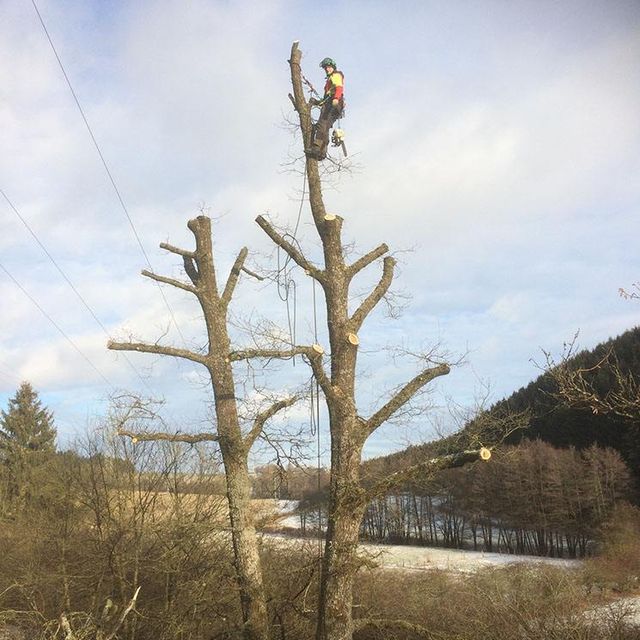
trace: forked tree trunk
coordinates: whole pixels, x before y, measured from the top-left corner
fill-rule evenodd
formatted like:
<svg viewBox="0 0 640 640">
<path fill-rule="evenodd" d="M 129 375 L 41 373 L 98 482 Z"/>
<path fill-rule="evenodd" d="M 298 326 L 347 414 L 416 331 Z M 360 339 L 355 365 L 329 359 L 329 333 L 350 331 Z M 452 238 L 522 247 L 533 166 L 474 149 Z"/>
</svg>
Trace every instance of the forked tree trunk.
<svg viewBox="0 0 640 640">
<path fill-rule="evenodd" d="M 381 244 L 351 264 L 347 264 L 341 236 L 343 218 L 326 212 L 323 200 L 318 160 L 306 156 L 306 171 L 312 217 L 322 244 L 324 261 L 323 268 L 312 264 L 304 255 L 297 244 L 291 243 L 262 216 L 257 217 L 257 222 L 275 243 L 322 286 L 325 297 L 327 324 L 331 355 L 330 373 L 326 373 L 320 357 L 308 359 L 325 397 L 328 409 L 331 440 L 331 472 L 329 510 L 321 577 L 316 638 L 320 640 L 350 640 L 354 630 L 352 607 L 353 584 L 359 565 L 357 552 L 360 524 L 367 504 L 373 497 L 404 477 L 404 472 L 396 473 L 365 490 L 360 480 L 361 457 L 364 443 L 371 434 L 402 407 L 425 385 L 434 378 L 449 373 L 449 366 L 445 363 L 433 363 L 408 382 L 377 411 L 366 420 L 358 414 L 355 396 L 356 367 L 359 341 L 358 332 L 367 316 L 386 294 L 393 280 L 395 261 L 388 253 L 387 244 Z M 298 43 L 294 41 L 289 60 L 293 93 L 289 96 L 298 114 L 304 147 L 309 149 L 312 133 L 311 106 L 304 96 Z M 361 271 L 384 256 L 381 275 L 377 284 L 353 312 L 349 313 L 349 287 L 354 277 Z M 462 461 L 477 459 L 479 452 L 474 451 L 425 462 L 426 468 L 456 465 Z"/>
<path fill-rule="evenodd" d="M 210 374 L 214 395 L 218 437 L 225 470 L 226 486 L 236 574 L 239 587 L 245 638 L 249 640 L 266 640 L 268 636 L 268 619 L 258 545 L 251 507 L 251 488 L 248 467 L 248 451 L 239 422 L 231 357 L 231 347 L 227 326 L 227 311 L 230 297 L 219 293 L 215 273 L 210 220 L 203 215 L 187 223 L 196 238 L 196 250 L 193 260 L 197 271 L 188 274 L 194 285 L 201 293 L 200 298 L 208 330 L 209 344 L 216 346 L 210 349 L 210 356 L 207 368 Z M 238 272 L 231 275 L 237 278 Z"/>
<path fill-rule="evenodd" d="M 135 351 L 180 357 L 205 366 L 210 376 L 215 403 L 217 432 L 193 434 L 142 433 L 120 430 L 120 434 L 139 440 L 167 440 L 192 443 L 204 441 L 218 441 L 224 464 L 235 569 L 241 604 L 243 625 L 242 633 L 245 640 L 267 640 L 269 636 L 267 610 L 258 546 L 250 501 L 251 484 L 248 468 L 248 454 L 252 444 L 260 434 L 266 421 L 278 411 L 294 403 L 297 397 L 279 401 L 257 416 L 248 434 L 243 434 L 239 421 L 232 362 L 262 356 L 260 351 L 234 351 L 231 347 L 227 326 L 227 311 L 248 251 L 243 249 L 236 260 L 223 291 L 219 292 L 214 265 L 210 218 L 200 216 L 187 224 L 196 239 L 196 251 L 185 250 L 163 243 L 161 247 L 183 257 L 185 270 L 191 280 L 190 284 L 145 271 L 143 275 L 162 283 L 169 284 L 194 294 L 200 303 L 206 324 L 209 348 L 207 354 L 156 344 L 127 342 L 121 343 L 109 341 L 109 349 Z M 291 354 L 270 351 L 266 357 L 288 356 Z"/>
</svg>

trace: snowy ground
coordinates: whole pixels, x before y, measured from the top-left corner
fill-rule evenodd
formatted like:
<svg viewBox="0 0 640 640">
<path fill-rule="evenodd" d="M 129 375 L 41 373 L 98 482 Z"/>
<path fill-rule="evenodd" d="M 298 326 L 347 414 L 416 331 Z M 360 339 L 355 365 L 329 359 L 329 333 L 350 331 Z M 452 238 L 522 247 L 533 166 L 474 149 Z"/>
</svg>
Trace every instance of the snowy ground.
<svg viewBox="0 0 640 640">
<path fill-rule="evenodd" d="M 360 544 L 360 551 L 371 558 L 382 568 L 415 570 L 436 569 L 471 572 L 484 567 L 520 563 L 542 563 L 565 567 L 579 567 L 581 563 L 577 560 L 556 559 L 533 556 L 514 555 L 404 545 Z M 277 517 L 277 526 L 294 530 L 300 528 L 300 518 L 292 513 L 298 504 L 294 501 L 273 501 L 273 508 Z M 289 540 L 291 544 L 295 544 L 295 538 L 286 538 L 280 535 L 270 534 L 267 538 L 277 540 Z M 299 539 L 299 544 L 304 543 Z"/>
<path fill-rule="evenodd" d="M 371 559 L 382 569 L 397 569 L 411 571 L 435 569 L 460 572 L 473 572 L 486 567 L 492 567 L 518 563 L 543 564 L 576 569 L 583 565 L 580 560 L 559 559 L 531 556 L 515 555 L 402 545 L 360 544 L 359 548 L 360 552 Z M 640 597 L 630 596 L 594 608 L 584 613 L 587 617 L 595 619 L 623 620 L 628 624 L 640 626 Z M 296 507 L 295 501 L 274 501 L 273 509 L 277 516 L 276 523 L 278 527 L 286 527 L 294 530 L 300 527 L 299 517 L 292 513 Z M 264 533 L 263 539 L 277 545 L 305 545 L 317 544 L 317 540 L 299 538 L 277 534 Z"/>
<path fill-rule="evenodd" d="M 568 568 L 579 568 L 582 562 L 578 560 L 553 559 L 534 556 L 519 556 L 502 554 L 398 545 L 384 545 L 360 544 L 359 551 L 375 562 L 380 569 L 412 571 L 420 571 L 436 569 L 462 573 L 474 572 L 486 567 L 504 566 L 508 564 L 521 563 L 553 565 Z M 640 627 L 640 596 L 628 596 L 591 608 L 584 613 L 585 617 L 592 622 L 607 621 Z M 294 546 L 315 545 L 318 541 L 308 538 L 304 539 L 275 534 L 264 534 L 263 539 L 273 544 Z"/>
<path fill-rule="evenodd" d="M 582 563 L 577 560 L 554 559 L 535 556 L 511 555 L 460 550 L 435 548 L 421 546 L 360 544 L 359 552 L 374 561 L 380 568 L 387 569 L 421 570 L 436 569 L 467 572 L 472 572 L 485 567 L 519 563 L 549 564 L 569 568 L 578 568 Z M 287 545 L 297 545 L 310 544 L 315 542 L 308 538 L 304 539 L 276 534 L 265 534 L 263 538 L 276 544 Z"/>
<path fill-rule="evenodd" d="M 565 567 L 580 567 L 580 561 L 559 559 L 545 558 L 534 556 L 512 555 L 448 549 L 432 548 L 420 546 L 398 545 L 383 545 L 363 544 L 359 546 L 365 554 L 372 554 L 381 568 L 388 568 L 414 570 L 437 569 L 470 572 L 485 567 L 518 563 L 550 564 Z"/>
<path fill-rule="evenodd" d="M 584 615 L 588 620 L 593 622 L 602 621 L 616 622 L 618 624 L 630 625 L 636 627 L 640 627 L 640 596 L 627 596 L 593 608 L 586 611 Z"/>
</svg>

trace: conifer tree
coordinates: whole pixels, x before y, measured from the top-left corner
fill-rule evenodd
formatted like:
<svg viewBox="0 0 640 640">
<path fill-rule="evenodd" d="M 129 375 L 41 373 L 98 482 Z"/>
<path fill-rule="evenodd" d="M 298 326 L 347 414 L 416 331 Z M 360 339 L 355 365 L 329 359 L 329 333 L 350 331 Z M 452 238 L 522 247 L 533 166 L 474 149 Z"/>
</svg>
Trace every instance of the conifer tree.
<svg viewBox="0 0 640 640">
<path fill-rule="evenodd" d="M 37 393 L 29 382 L 23 382 L 14 397 L 10 399 L 7 411 L 0 411 L 0 460 L 3 470 L 4 482 L 8 499 L 12 500 L 23 495 L 28 486 L 31 475 L 30 471 L 41 463 L 44 455 L 55 452 L 56 431 L 53 420 L 53 414 L 42 405 Z"/>
</svg>

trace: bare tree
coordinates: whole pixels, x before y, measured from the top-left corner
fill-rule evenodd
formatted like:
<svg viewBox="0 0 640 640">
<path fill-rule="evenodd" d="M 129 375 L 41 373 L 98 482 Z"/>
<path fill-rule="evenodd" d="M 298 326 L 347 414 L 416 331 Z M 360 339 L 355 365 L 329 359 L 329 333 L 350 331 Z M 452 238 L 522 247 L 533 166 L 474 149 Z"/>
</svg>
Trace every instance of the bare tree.
<svg viewBox="0 0 640 640">
<path fill-rule="evenodd" d="M 321 351 L 318 346 L 282 348 L 257 348 L 233 350 L 228 330 L 228 311 L 237 283 L 242 272 L 250 273 L 244 265 L 248 252 L 245 247 L 240 251 L 223 288 L 219 290 L 214 262 L 210 219 L 204 215 L 188 221 L 188 227 L 195 237 L 196 247 L 194 251 L 182 249 L 164 242 L 160 247 L 183 258 L 184 268 L 190 283 L 144 271 L 143 275 L 158 282 L 171 285 L 195 295 L 203 311 L 208 337 L 208 348 L 205 353 L 156 343 L 108 341 L 108 349 L 157 354 L 185 359 L 204 366 L 210 376 L 215 404 L 216 429 L 210 432 L 196 433 L 182 433 L 130 431 L 123 426 L 120 433 L 138 441 L 217 442 L 220 446 L 226 477 L 226 494 L 228 499 L 233 549 L 244 623 L 243 636 L 248 640 L 265 640 L 268 636 L 268 618 L 258 546 L 250 502 L 251 488 L 248 465 L 248 454 L 252 446 L 261 435 L 266 422 L 280 411 L 293 405 L 299 398 L 295 395 L 275 401 L 255 416 L 249 429 L 243 432 L 240 418 L 234 378 L 233 363 L 254 358 L 288 358 L 294 355 L 303 355 L 313 362 L 317 361 Z"/>
<path fill-rule="evenodd" d="M 549 352 L 544 351 L 546 362 L 545 369 L 556 385 L 556 395 L 561 401 L 574 408 L 590 410 L 594 414 L 610 414 L 615 415 L 632 424 L 636 424 L 640 416 L 640 383 L 635 372 L 622 366 L 615 352 L 611 348 L 594 364 L 587 366 L 580 366 L 574 361 L 577 333 L 572 342 L 566 345 L 560 360 L 556 361 Z"/>
<path fill-rule="evenodd" d="M 416 469 L 400 471 L 367 487 L 361 483 L 361 459 L 364 443 L 380 426 L 406 408 L 408 402 L 431 381 L 450 372 L 449 364 L 431 354 L 425 357 L 424 368 L 392 395 L 380 408 L 367 418 L 360 415 L 355 398 L 356 368 L 359 342 L 358 333 L 368 315 L 387 294 L 394 276 L 395 261 L 386 244 L 381 244 L 350 264 L 346 263 L 345 250 L 341 237 L 343 218 L 326 212 L 323 199 L 320 173 L 317 160 L 307 157 L 305 161 L 310 203 L 313 220 L 322 244 L 324 267 L 317 266 L 305 256 L 297 243 L 293 243 L 261 215 L 256 222 L 283 251 L 323 288 L 330 347 L 330 372 L 326 372 L 321 356 L 309 359 L 315 376 L 324 394 L 328 409 L 331 440 L 331 464 L 330 501 L 320 589 L 320 598 L 316 636 L 318 640 L 345 640 L 351 638 L 354 630 L 352 614 L 352 587 L 359 565 L 357 550 L 360 523 L 366 506 L 373 498 L 416 471 L 429 472 L 437 468 L 457 466 L 490 454 L 486 448 L 457 452 L 421 463 Z M 298 115 L 305 150 L 309 148 L 313 129 L 310 103 L 305 99 L 300 62 L 302 56 L 298 43 L 294 41 L 289 59 L 293 92 L 290 98 Z M 349 309 L 349 288 L 355 276 L 382 257 L 382 272 L 376 285 L 352 313 Z"/>
</svg>

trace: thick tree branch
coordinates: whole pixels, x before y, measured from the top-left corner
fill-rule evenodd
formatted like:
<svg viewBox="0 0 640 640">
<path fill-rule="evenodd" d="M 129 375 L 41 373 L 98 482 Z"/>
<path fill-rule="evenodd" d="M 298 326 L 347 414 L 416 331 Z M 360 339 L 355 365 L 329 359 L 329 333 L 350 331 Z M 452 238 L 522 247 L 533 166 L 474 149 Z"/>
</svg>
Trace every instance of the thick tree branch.
<svg viewBox="0 0 640 640">
<path fill-rule="evenodd" d="M 379 302 L 389 289 L 393 280 L 394 273 L 394 269 L 396 262 L 394 258 L 388 256 L 384 259 L 383 266 L 383 273 L 378 283 L 372 292 L 365 299 L 351 317 L 351 321 L 354 331 L 357 332 L 367 316 Z"/>
<path fill-rule="evenodd" d="M 129 342 L 116 342 L 110 339 L 107 344 L 107 349 L 118 351 L 133 351 L 145 353 L 151 353 L 159 355 L 166 355 L 189 360 L 207 366 L 207 356 L 184 349 L 156 344 Z"/>
<path fill-rule="evenodd" d="M 313 353 L 306 354 L 307 360 L 312 369 L 315 378 L 323 391 L 329 402 L 336 402 L 339 400 L 339 396 L 332 384 L 330 379 L 327 375 L 324 368 L 321 354 Z"/>
<path fill-rule="evenodd" d="M 118 435 L 125 437 L 129 437 L 134 443 L 138 442 L 159 441 L 179 442 L 193 444 L 204 442 L 217 442 L 219 438 L 218 434 L 207 432 L 193 434 L 179 433 L 154 432 L 140 431 L 133 431 L 122 429 L 117 430 Z"/>
<path fill-rule="evenodd" d="M 242 269 L 245 273 L 259 281 L 264 281 L 265 277 L 261 276 L 258 274 L 250 270 L 244 266 L 243 265 Z"/>
<path fill-rule="evenodd" d="M 364 491 L 363 498 L 367 503 L 382 495 L 405 482 L 419 475 L 423 478 L 425 474 L 431 474 L 446 469 L 458 467 L 477 460 L 488 461 L 491 457 L 491 448 L 482 447 L 474 450 L 465 450 L 450 454 L 437 457 L 406 467 L 383 478 Z"/>
<path fill-rule="evenodd" d="M 348 268 L 348 276 L 351 278 L 357 274 L 360 271 L 377 259 L 389 251 L 388 246 L 384 243 L 383 243 L 357 260 L 351 265 Z"/>
<path fill-rule="evenodd" d="M 180 256 L 194 258 L 195 256 L 195 252 L 179 248 L 172 245 L 168 243 L 160 243 L 160 248 L 164 249 Z"/>
<path fill-rule="evenodd" d="M 243 247 L 236 259 L 232 268 L 222 295 L 222 302 L 227 306 L 230 302 L 232 297 L 245 260 L 248 253 L 248 248 Z"/>
<path fill-rule="evenodd" d="M 274 403 L 266 410 L 258 414 L 254 420 L 253 426 L 251 430 L 247 435 L 245 439 L 245 444 L 247 451 L 261 434 L 265 424 L 268 420 L 280 411 L 293 405 L 300 399 L 300 396 L 295 395 L 293 396 Z"/>
<path fill-rule="evenodd" d="M 311 130 L 310 107 L 304 96 L 304 91 L 302 83 L 301 68 L 300 64 L 302 53 L 298 47 L 299 43 L 297 41 L 292 44 L 289 62 L 290 66 L 293 92 L 293 96 L 289 95 L 294 107 L 299 114 L 304 143 L 306 148 L 310 138 Z"/>
<path fill-rule="evenodd" d="M 263 229 L 276 245 L 280 246 L 294 261 L 310 275 L 320 282 L 324 281 L 324 272 L 319 269 L 306 259 L 304 255 L 294 246 L 275 230 L 273 226 L 262 216 L 258 216 L 256 219 L 257 224 Z"/>
<path fill-rule="evenodd" d="M 175 279 L 159 275 L 154 273 L 147 270 L 142 270 L 141 274 L 144 276 L 156 281 L 159 282 L 171 285 L 175 287 L 189 292 L 195 294 L 197 293 L 196 289 L 192 286 Z"/>
<path fill-rule="evenodd" d="M 230 362 L 235 362 L 257 358 L 272 359 L 287 359 L 299 355 L 305 355 L 312 351 L 312 347 L 303 346 L 299 347 L 294 347 L 290 349 L 264 349 L 256 348 L 252 349 L 236 350 L 229 353 L 228 358 Z"/>
<path fill-rule="evenodd" d="M 450 368 L 448 364 L 442 364 L 435 367 L 425 369 L 411 380 L 382 407 L 367 420 L 366 419 L 365 423 L 370 434 L 374 431 L 387 420 L 411 399 L 419 390 L 436 377 L 446 375 L 450 372 Z"/>
</svg>

